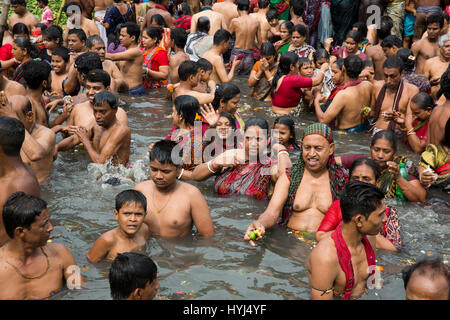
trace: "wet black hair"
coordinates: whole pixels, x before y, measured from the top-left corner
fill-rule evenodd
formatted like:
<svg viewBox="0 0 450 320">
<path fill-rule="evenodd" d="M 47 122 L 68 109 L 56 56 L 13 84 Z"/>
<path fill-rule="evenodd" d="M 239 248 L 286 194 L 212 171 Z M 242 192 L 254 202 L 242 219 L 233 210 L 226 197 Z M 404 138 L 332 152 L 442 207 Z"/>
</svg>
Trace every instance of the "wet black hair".
<svg viewBox="0 0 450 320">
<path fill-rule="evenodd" d="M 364 61 L 363 62 L 363 68 L 372 67 L 374 67 L 374 64 L 372 60 L 366 60 Z"/>
<path fill-rule="evenodd" d="M 315 63 L 320 59 L 325 58 L 328 62 L 330 58 L 330 55 L 327 50 L 323 48 L 318 48 L 313 54 L 313 59 Z"/>
<path fill-rule="evenodd" d="M 115 209 L 119 212 L 123 205 L 127 203 L 133 203 L 140 204 L 145 211 L 147 210 L 147 200 L 145 196 L 139 191 L 131 189 L 127 190 L 125 190 L 116 195 L 115 200 Z"/>
<path fill-rule="evenodd" d="M 180 164 L 174 163 L 174 162 L 172 158 L 172 151 L 177 145 L 177 143 L 173 141 L 167 140 L 160 140 L 154 144 L 149 154 L 149 161 L 151 162 L 155 160 L 156 160 L 162 164 L 169 164 L 174 166 L 178 166 Z M 182 155 L 182 151 L 181 149 L 181 153 Z"/>
<path fill-rule="evenodd" d="M 280 25 L 280 29 L 282 25 L 283 26 L 287 28 L 285 29 L 287 29 L 289 34 L 292 35 L 292 34 L 294 30 L 294 25 L 291 21 L 287 20 L 283 21 Z"/>
<path fill-rule="evenodd" d="M 263 129 L 266 135 L 269 135 L 269 126 L 267 120 L 257 117 L 253 117 L 245 121 L 245 127 L 244 131 L 246 132 L 250 127 L 255 126 L 259 127 L 259 128 Z"/>
<path fill-rule="evenodd" d="M 371 168 L 374 175 L 376 182 L 380 178 L 381 174 L 381 168 L 378 163 L 377 163 L 373 160 L 369 158 L 357 158 L 351 165 L 349 169 L 349 177 L 351 177 L 354 170 L 358 167 L 362 165 L 366 165 Z"/>
<path fill-rule="evenodd" d="M 43 81 L 48 81 L 51 71 L 51 66 L 46 62 L 33 60 L 23 66 L 23 77 L 28 87 L 33 90 L 37 89 L 41 86 Z"/>
<path fill-rule="evenodd" d="M 398 37 L 394 35 L 389 35 L 382 40 L 381 45 L 382 48 L 391 48 L 395 46 L 396 47 L 400 49 L 401 49 L 403 45 L 402 40 Z"/>
<path fill-rule="evenodd" d="M 349 78 L 353 79 L 357 79 L 359 76 L 364 67 L 362 59 L 357 55 L 350 55 L 344 60 L 344 64 L 346 72 Z"/>
<path fill-rule="evenodd" d="M 197 23 L 197 30 L 194 31 L 198 32 L 201 32 L 208 33 L 210 29 L 210 22 L 209 18 L 205 16 L 202 16 L 198 18 Z M 222 30 L 221 28 L 220 30 Z"/>
<path fill-rule="evenodd" d="M 34 59 L 38 57 L 38 47 L 32 43 L 31 43 L 29 39 L 24 37 L 19 37 L 13 40 L 13 41 L 17 46 L 23 50 L 27 50 L 27 53 L 30 58 Z"/>
<path fill-rule="evenodd" d="M 426 258 L 422 258 L 422 259 L 414 264 L 402 270 L 402 277 L 404 284 L 404 288 L 406 289 L 410 279 L 414 272 L 416 272 L 420 275 L 424 275 L 430 279 L 435 279 L 439 276 L 443 276 L 446 280 L 449 292 L 448 293 L 448 297 L 450 297 L 450 274 L 447 265 L 443 262 L 441 258 L 436 257 Z"/>
<path fill-rule="evenodd" d="M 372 138 L 370 147 L 373 147 L 378 140 L 383 139 L 389 141 L 389 142 L 391 146 L 395 153 L 397 150 L 397 143 L 395 138 L 395 134 L 392 131 L 388 130 L 380 130 L 375 135 L 374 134 Z"/>
<path fill-rule="evenodd" d="M 298 24 L 294 26 L 293 29 L 292 33 L 295 32 L 299 33 L 302 37 L 306 37 L 308 32 L 308 30 L 305 26 L 301 24 Z"/>
<path fill-rule="evenodd" d="M 131 37 L 135 36 L 135 43 L 138 43 L 141 32 L 140 31 L 140 27 L 135 23 L 131 22 L 127 22 L 123 24 L 122 24 L 120 30 L 124 28 L 126 29 L 126 33 Z M 153 17 L 156 15 L 152 16 Z M 120 34 L 120 31 L 119 32 Z"/>
<path fill-rule="evenodd" d="M 301 57 L 300 57 L 298 61 L 299 68 L 300 70 L 303 65 L 311 65 L 313 64 L 311 60 L 309 58 Z"/>
<path fill-rule="evenodd" d="M 293 149 L 299 150 L 300 148 L 296 138 L 295 126 L 295 122 L 294 121 L 291 117 L 287 115 L 283 115 L 283 116 L 278 117 L 275 119 L 273 127 L 275 128 L 276 123 L 277 124 L 284 125 L 288 127 L 290 132 L 292 136 L 289 140 L 289 143 L 295 148 Z"/>
<path fill-rule="evenodd" d="M 420 92 L 413 96 L 413 97 L 411 100 L 411 102 L 413 102 L 418 105 L 419 108 L 423 110 L 427 110 L 429 108 L 433 109 L 436 105 L 433 98 L 427 93 L 425 92 Z"/>
<path fill-rule="evenodd" d="M 366 36 L 368 32 L 368 28 L 366 24 L 366 23 L 359 21 L 352 25 L 352 28 L 357 28 L 357 29 L 364 38 Z"/>
<path fill-rule="evenodd" d="M 238 0 L 236 1 L 237 7 L 237 9 L 240 11 L 249 11 L 250 5 L 249 0 Z"/>
<path fill-rule="evenodd" d="M 101 83 L 103 84 L 105 88 L 109 87 L 111 83 L 111 78 L 109 74 L 105 71 L 101 69 L 93 69 L 86 74 L 86 81 L 91 82 L 97 83 Z"/>
<path fill-rule="evenodd" d="M 117 300 L 123 300 L 128 298 L 133 292 L 135 290 L 139 288 L 144 289 L 148 283 L 151 283 L 157 279 L 157 267 L 151 258 L 143 254 L 132 252 L 119 253 L 112 263 L 109 272 L 109 281 L 112 299 Z"/>
<path fill-rule="evenodd" d="M 277 83 L 280 78 L 285 75 L 289 74 L 291 66 L 297 64 L 299 60 L 299 56 L 293 52 L 289 51 L 282 54 L 281 54 L 276 72 L 272 81 L 271 93 L 273 97 L 273 95 L 277 86 Z"/>
<path fill-rule="evenodd" d="M 263 9 L 267 8 L 269 6 L 270 2 L 270 0 L 258 0 L 258 8 Z"/>
<path fill-rule="evenodd" d="M 13 5 L 19 5 L 26 6 L 26 1 L 24 0 L 11 0 L 10 4 Z"/>
<path fill-rule="evenodd" d="M 200 0 L 204 7 L 205 6 L 210 6 L 216 1 L 212 0 Z"/>
<path fill-rule="evenodd" d="M 53 25 L 48 28 L 44 30 L 43 29 L 42 36 L 44 37 L 50 40 L 50 41 L 54 41 L 58 43 L 59 47 L 63 45 L 63 32 L 61 27 L 56 25 Z"/>
<path fill-rule="evenodd" d="M 186 60 L 179 65 L 178 71 L 178 75 L 181 81 L 186 81 L 188 80 L 190 76 L 195 76 L 199 71 L 199 66 L 196 61 Z"/>
<path fill-rule="evenodd" d="M 224 29 L 220 29 L 216 31 L 213 38 L 213 44 L 216 45 L 216 46 L 228 41 L 232 39 L 231 33 Z"/>
<path fill-rule="evenodd" d="M 12 27 L 12 34 L 13 36 L 17 34 L 25 34 L 29 36 L 30 35 L 30 31 L 27 26 L 27 25 L 23 24 L 25 23 L 18 22 Z"/>
<path fill-rule="evenodd" d="M 198 101 L 195 97 L 188 95 L 179 95 L 174 101 L 175 109 L 178 114 L 182 116 L 185 123 L 193 126 L 195 121 L 196 115 L 200 113 L 200 106 Z"/>
<path fill-rule="evenodd" d="M 3 207 L 3 212 L 2 214 L 5 230 L 9 238 L 13 239 L 16 228 L 19 227 L 30 229 L 32 224 L 36 221 L 36 217 L 40 215 L 43 210 L 47 208 L 47 203 L 43 200 L 33 195 L 28 195 L 23 192 L 16 192 L 9 196 Z"/>
<path fill-rule="evenodd" d="M 188 16 L 192 15 L 191 9 L 188 3 L 184 2 L 183 2 L 179 4 L 181 6 L 181 10 L 178 11 L 178 15 L 181 16 L 183 16 L 188 15 Z"/>
<path fill-rule="evenodd" d="M 158 14 L 153 14 L 150 19 L 150 23 L 155 22 L 158 26 L 163 27 L 167 27 L 166 23 L 162 15 Z"/>
<path fill-rule="evenodd" d="M 396 56 L 392 56 L 392 57 L 387 58 L 383 64 L 383 70 L 384 68 L 391 69 L 398 69 L 400 73 L 404 70 L 404 65 L 402 59 Z"/>
<path fill-rule="evenodd" d="M 345 59 L 343 58 L 339 58 L 341 59 L 337 59 L 334 63 L 336 63 L 339 69 L 342 71 L 344 65 Z"/>
<path fill-rule="evenodd" d="M 198 66 L 199 72 L 200 70 L 204 71 L 208 71 L 213 70 L 213 66 L 207 59 L 201 58 L 200 59 L 196 61 L 196 62 Z"/>
<path fill-rule="evenodd" d="M 413 71 L 415 67 L 415 59 L 411 59 L 410 57 L 414 57 L 414 55 L 412 51 L 410 49 L 406 48 L 403 48 L 398 50 L 396 56 L 402 60 L 405 72 L 406 71 Z"/>
<path fill-rule="evenodd" d="M 72 35 L 73 34 L 77 36 L 80 40 L 82 42 L 86 42 L 87 38 L 85 31 L 81 29 L 75 28 L 68 30 L 68 35 Z"/>
<path fill-rule="evenodd" d="M 90 71 L 94 69 L 103 69 L 103 66 L 99 55 L 95 52 L 87 52 L 80 54 L 75 60 L 75 66 L 78 72 L 82 74 L 86 74 Z"/>
<path fill-rule="evenodd" d="M 173 28 L 172 30 L 171 28 L 170 38 L 172 41 L 173 39 L 176 46 L 176 47 L 180 48 L 184 48 L 186 44 L 188 35 L 185 29 L 181 28 Z"/>
<path fill-rule="evenodd" d="M 272 9 L 270 9 L 266 14 L 266 18 L 268 22 L 269 22 L 275 19 L 279 19 L 279 16 L 276 10 Z"/>
<path fill-rule="evenodd" d="M 213 101 L 212 104 L 213 107 L 216 111 L 220 106 L 220 102 L 226 103 L 241 93 L 241 91 L 239 87 L 234 83 L 230 82 L 222 82 L 218 87 L 215 92 L 215 96 Z"/>
<path fill-rule="evenodd" d="M 277 57 L 277 53 L 275 48 L 273 44 L 269 41 L 265 41 L 261 46 L 260 51 L 261 56 L 272 56 Z"/>
<path fill-rule="evenodd" d="M 434 14 L 429 16 L 428 16 L 425 23 L 427 27 L 431 24 L 438 23 L 441 29 L 443 28 L 444 24 L 444 16 L 441 14 Z"/>
<path fill-rule="evenodd" d="M 117 110 L 119 106 L 117 97 L 111 92 L 107 91 L 101 91 L 95 95 L 93 104 L 96 106 L 100 106 L 106 103 L 112 108 L 110 109 L 115 109 Z"/>
<path fill-rule="evenodd" d="M 296 0 L 290 2 L 293 13 L 298 16 L 303 16 L 305 12 L 306 6 L 306 4 L 304 0 Z"/>
<path fill-rule="evenodd" d="M 103 43 L 106 47 L 106 45 L 104 41 L 99 35 L 95 34 L 96 35 L 89 36 L 86 41 L 86 47 L 91 50 L 95 43 Z"/>
<path fill-rule="evenodd" d="M 380 27 L 381 28 L 377 29 L 377 35 L 380 40 L 384 39 L 386 37 L 391 34 L 391 31 L 393 27 L 393 20 L 391 17 L 387 16 L 382 16 L 380 20 Z"/>
<path fill-rule="evenodd" d="M 5 154 L 8 156 L 20 156 L 20 152 L 23 142 L 25 138 L 25 128 L 21 121 L 17 119 L 9 117 L 4 116 L 0 116 L 0 146 Z"/>
<path fill-rule="evenodd" d="M 41 33 L 42 32 L 48 28 L 47 25 L 46 25 L 43 23 L 38 23 L 34 25 L 35 28 L 39 28 L 41 29 Z"/>
<path fill-rule="evenodd" d="M 60 56 L 66 63 L 69 62 L 70 58 L 70 54 L 69 56 L 70 51 L 68 48 L 64 47 L 59 47 L 52 51 L 52 55 Z"/>
<path fill-rule="evenodd" d="M 156 44 L 158 44 L 161 40 L 162 38 L 161 29 L 157 27 L 152 26 L 148 26 L 148 27 L 144 29 L 144 31 L 150 38 L 155 39 L 156 39 Z"/>
<path fill-rule="evenodd" d="M 340 199 L 340 206 L 342 214 L 343 223 L 347 223 L 351 221 L 353 217 L 359 214 L 363 215 L 367 220 L 372 212 L 373 212 L 381 205 L 385 195 L 379 188 L 374 185 L 358 181 L 347 183 Z"/>
<path fill-rule="evenodd" d="M 362 35 L 360 31 L 356 30 L 351 30 L 347 32 L 346 37 L 345 39 L 350 38 L 355 40 L 356 44 L 357 45 L 364 40 Z"/>
<path fill-rule="evenodd" d="M 228 119 L 233 130 L 236 130 L 237 128 L 236 124 L 236 120 L 234 116 L 231 114 L 227 112 L 220 112 L 219 115 L 219 117 L 224 117 Z"/>
</svg>

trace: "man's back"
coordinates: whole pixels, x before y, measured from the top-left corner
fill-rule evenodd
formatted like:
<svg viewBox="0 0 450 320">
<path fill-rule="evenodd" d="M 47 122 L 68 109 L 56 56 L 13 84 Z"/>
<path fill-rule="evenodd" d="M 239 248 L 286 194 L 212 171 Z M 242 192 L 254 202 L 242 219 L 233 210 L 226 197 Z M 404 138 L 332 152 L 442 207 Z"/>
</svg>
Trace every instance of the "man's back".
<svg viewBox="0 0 450 320">
<path fill-rule="evenodd" d="M 231 33 L 234 32 L 236 37 L 234 46 L 235 48 L 251 50 L 255 47 L 255 39 L 259 38 L 259 34 L 260 26 L 257 19 L 248 15 L 244 15 L 239 17 L 232 20 L 229 28 Z"/>
<path fill-rule="evenodd" d="M 386 59 L 386 57 L 382 49 L 381 45 L 374 45 L 376 46 L 369 47 L 366 51 L 366 53 L 369 59 L 373 61 L 374 65 L 375 76 L 375 80 L 384 80 L 383 65 Z"/>
<path fill-rule="evenodd" d="M 208 33 L 208 34 L 213 36 L 217 30 L 222 29 L 227 29 L 228 27 L 224 16 L 222 13 L 210 10 L 205 10 L 200 12 L 199 12 L 192 16 L 191 27 L 191 33 L 192 33 L 196 32 L 196 28 L 197 24 L 199 18 L 203 16 L 208 17 L 208 18 L 210 22 L 210 29 Z"/>
<path fill-rule="evenodd" d="M 362 81 L 358 86 L 350 87 L 338 93 L 342 95 L 345 104 L 338 117 L 339 129 L 346 129 L 354 127 L 362 123 L 362 113 L 364 106 L 371 106 L 371 98 L 373 85 L 368 81 Z"/>
<path fill-rule="evenodd" d="M 440 145 L 444 137 L 445 131 L 445 127 L 447 122 L 450 117 L 450 101 L 448 98 L 443 105 L 440 105 L 434 108 L 429 120 L 429 126 L 427 138 L 427 144 Z"/>
<path fill-rule="evenodd" d="M 215 3 L 213 6 L 213 10 L 220 13 L 224 15 L 225 19 L 225 24 L 226 22 L 227 27 L 229 27 L 232 19 L 238 17 L 237 5 L 231 2 L 224 1 L 224 2 L 219 3 Z"/>
<path fill-rule="evenodd" d="M 250 16 L 251 17 L 255 18 L 259 23 L 260 25 L 260 38 L 262 43 L 266 42 L 268 39 L 268 31 L 270 30 L 270 26 L 267 20 L 266 15 L 265 13 L 257 12 L 255 13 L 251 13 Z"/>
<path fill-rule="evenodd" d="M 147 27 L 151 25 L 150 20 L 151 22 L 151 17 L 156 14 L 160 14 L 163 17 L 166 24 L 168 28 L 172 28 L 173 26 L 173 22 L 172 17 L 169 12 L 158 8 L 153 8 L 149 10 L 148 10 L 147 14 L 142 25 L 141 26 L 141 30 L 143 30 Z"/>
</svg>

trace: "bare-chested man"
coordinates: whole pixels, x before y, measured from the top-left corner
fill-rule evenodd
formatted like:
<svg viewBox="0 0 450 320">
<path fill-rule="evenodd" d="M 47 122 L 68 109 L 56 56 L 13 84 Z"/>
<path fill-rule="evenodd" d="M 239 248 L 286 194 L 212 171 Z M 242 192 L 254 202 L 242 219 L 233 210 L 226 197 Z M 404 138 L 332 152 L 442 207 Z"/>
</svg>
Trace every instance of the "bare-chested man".
<svg viewBox="0 0 450 320">
<path fill-rule="evenodd" d="M 9 197 L 3 208 L 3 217 L 9 240 L 0 250 L 0 281 L 2 285 L 0 292 L 0 299 L 7 300 L 44 299 L 63 288 L 65 283 L 69 289 L 81 288 L 85 280 L 80 273 L 75 261 L 69 249 L 58 243 L 48 243 L 51 232 L 54 228 L 50 220 L 50 215 L 45 201 L 33 195 L 22 192 L 16 192 Z"/>
<path fill-rule="evenodd" d="M 36 123 L 32 105 L 28 97 L 15 95 L 10 97 L 9 102 L 4 93 L 0 92 L 0 99 L 5 106 L 1 109 L 0 114 L 20 120 L 25 128 L 25 137 L 21 151 L 21 157 L 24 163 L 28 164 L 33 170 L 40 184 L 44 183 L 50 177 L 53 163 L 53 159 L 56 143 L 56 136 L 54 132 L 46 127 Z"/>
<path fill-rule="evenodd" d="M 421 39 L 422 35 L 427 29 L 427 25 L 426 20 L 431 15 L 441 14 L 442 10 L 440 6 L 440 0 L 416 0 L 416 20 L 414 26 L 415 26 L 414 35 L 414 40 L 418 40 Z"/>
<path fill-rule="evenodd" d="M 65 151 L 71 149 L 80 143 L 80 141 L 74 130 L 78 127 L 83 127 L 90 131 L 95 124 L 95 120 L 93 112 L 94 103 L 94 99 L 97 93 L 110 90 L 110 76 L 105 70 L 95 69 L 87 73 L 85 83 L 87 100 L 79 104 L 75 104 L 71 110 L 65 106 L 60 123 L 52 128 L 55 133 L 62 132 L 65 138 L 58 143 L 57 148 L 58 151 Z M 116 116 L 121 123 L 125 126 L 128 126 L 128 119 L 125 111 L 119 106 Z M 61 125 L 66 119 L 67 121 L 66 125 Z"/>
<path fill-rule="evenodd" d="M 11 117 L 0 116 L 0 186 L 1 190 L 0 195 L 0 213 L 4 204 L 10 195 L 17 191 L 21 191 L 38 196 L 40 193 L 40 187 L 37 179 L 33 171 L 28 165 L 24 164 L 21 158 L 20 153 L 25 137 L 25 128 L 19 120 Z M 0 215 L 0 248 L 8 239 L 4 226 L 2 217 Z M 4 108 L 7 106 L 0 103 L 0 108 Z"/>
<path fill-rule="evenodd" d="M 233 79 L 236 67 L 241 63 L 241 60 L 232 60 L 232 65 L 230 70 L 228 74 L 223 61 L 222 55 L 228 50 L 231 39 L 231 35 L 228 31 L 221 29 L 216 32 L 214 36 L 213 43 L 213 47 L 201 57 L 208 60 L 213 66 L 213 70 L 210 79 L 214 81 L 217 85 L 223 82 L 229 82 Z"/>
<path fill-rule="evenodd" d="M 413 53 L 416 58 L 416 68 L 415 72 L 419 74 L 423 74 L 423 68 L 426 60 L 438 56 L 440 51 L 438 40 L 444 24 L 444 19 L 442 15 L 432 15 L 428 17 L 426 21 L 428 36 L 413 43 L 411 49 Z"/>
<path fill-rule="evenodd" d="M 215 83 L 211 82 L 209 84 L 210 93 L 202 93 L 194 90 L 194 88 L 198 86 L 200 79 L 199 65 L 193 61 L 183 61 L 178 70 L 180 81 L 179 85 L 175 89 L 172 96 L 172 100 L 181 95 L 189 95 L 195 97 L 198 101 L 200 105 L 212 103 L 214 99 L 216 90 Z"/>
<path fill-rule="evenodd" d="M 403 80 L 403 61 L 399 58 L 395 56 L 387 59 L 383 65 L 384 74 L 385 80 L 381 81 L 375 81 L 372 92 L 371 107 L 371 116 L 375 124 L 373 131 L 374 135 L 378 130 L 390 130 L 395 131 L 397 127 L 396 119 L 403 118 L 406 116 L 411 100 L 419 91 L 418 87 Z"/>
<path fill-rule="evenodd" d="M 51 65 L 52 69 L 51 74 L 51 92 L 52 96 L 61 97 L 63 96 L 62 85 L 63 81 L 68 77 L 69 65 L 70 58 L 69 51 L 66 47 L 59 47 L 52 51 L 51 60 Z"/>
<path fill-rule="evenodd" d="M 16 81 L 9 80 L 9 79 L 2 75 L 0 75 L 0 91 L 4 91 L 6 96 L 9 97 L 13 95 L 26 95 L 26 90 L 23 85 L 22 85 Z"/>
<path fill-rule="evenodd" d="M 360 74 L 364 67 L 363 61 L 356 55 L 350 55 L 345 59 L 343 68 L 345 88 L 341 89 L 336 95 L 324 113 L 319 104 L 315 102 L 315 109 L 318 120 L 322 123 L 329 125 L 336 118 L 336 128 L 350 132 L 362 132 L 367 131 L 368 127 L 364 120 L 363 115 L 364 107 L 371 105 L 372 88 L 373 86 L 371 82 L 358 80 Z"/>
<path fill-rule="evenodd" d="M 85 33 L 87 38 L 88 37 L 95 34 L 98 35 L 100 34 L 99 30 L 95 22 L 91 19 L 86 18 L 85 16 L 81 14 L 81 8 L 79 4 L 75 2 L 70 2 L 65 5 L 63 9 L 66 14 L 67 18 L 67 25 L 64 31 L 64 35 L 63 40 L 67 46 L 68 40 L 68 31 L 72 29 L 82 29 Z"/>
<path fill-rule="evenodd" d="M 225 18 L 225 22 L 228 30 L 229 27 L 232 19 L 239 17 L 237 6 L 234 2 L 234 0 L 225 0 L 222 2 L 216 2 L 211 9 L 222 14 Z"/>
<path fill-rule="evenodd" d="M 90 0 L 94 2 L 94 20 L 98 28 L 99 32 L 99 34 L 104 43 L 107 43 L 108 39 L 107 40 L 107 35 L 105 27 L 103 26 L 101 22 L 103 19 L 105 15 L 106 11 L 107 8 L 113 4 L 114 0 Z M 98 19 L 102 19 L 99 22 Z"/>
<path fill-rule="evenodd" d="M 234 47 L 231 52 L 231 61 L 232 61 L 239 56 L 242 63 L 236 69 L 236 74 L 238 75 L 242 74 L 249 75 L 254 63 L 253 50 L 256 46 L 259 48 L 261 44 L 261 37 L 260 24 L 258 20 L 248 14 L 249 6 L 249 0 L 239 0 L 237 1 L 239 17 L 232 20 L 229 26 L 229 30 L 232 35 L 235 34 L 235 40 Z"/>
<path fill-rule="evenodd" d="M 110 160 L 112 165 L 127 165 L 130 153 L 131 133 L 130 128 L 119 121 L 116 115 L 118 108 L 118 101 L 116 97 L 113 93 L 107 91 L 103 91 L 95 95 L 93 112 L 96 123 L 89 132 L 85 127 L 79 127 L 75 129 L 75 133 L 83 144 L 92 162 L 103 164 Z"/>
<path fill-rule="evenodd" d="M 176 180 L 181 171 L 181 166 L 174 164 L 171 154 L 177 143 L 167 140 L 163 140 L 154 144 L 150 154 L 150 172 L 151 180 L 142 182 L 134 188 L 143 193 L 147 199 L 147 213 L 145 222 L 149 227 L 152 234 L 164 237 L 173 238 L 186 236 L 192 232 L 192 227 L 195 226 L 198 234 L 205 236 L 212 236 L 214 233 L 214 227 L 208 206 L 202 194 L 198 188 L 190 184 Z"/>
<path fill-rule="evenodd" d="M 383 69 L 383 64 L 386 60 L 386 56 L 381 46 L 383 39 L 390 35 L 393 24 L 392 18 L 385 16 L 381 17 L 380 29 L 377 29 L 378 43 L 366 49 L 366 53 L 369 59 L 373 61 L 375 73 L 375 80 L 384 80 Z"/>
<path fill-rule="evenodd" d="M 267 19 L 266 15 L 270 8 L 269 6 L 270 2 L 269 0 L 258 0 L 258 11 L 254 13 L 251 13 L 250 16 L 257 19 L 260 25 L 260 37 L 261 43 L 268 41 L 268 33 L 270 29 L 270 25 Z"/>
<path fill-rule="evenodd" d="M 118 61 L 118 66 L 128 85 L 129 90 L 128 94 L 136 96 L 137 95 L 144 95 L 146 93 L 142 86 L 143 81 L 142 72 L 143 54 L 138 45 L 139 42 L 140 30 L 138 25 L 132 22 L 123 23 L 120 33 L 120 44 L 126 48 L 125 51 L 113 54 L 107 53 L 105 54 L 105 58 L 114 61 Z"/>
<path fill-rule="evenodd" d="M 86 33 L 81 29 L 73 28 L 68 31 L 67 40 L 67 47 L 69 48 L 70 52 L 70 60 L 69 65 L 73 66 L 75 61 L 80 54 L 87 52 L 86 44 L 87 36 L 86 38 Z"/>
<path fill-rule="evenodd" d="M 440 85 L 445 99 L 444 103 L 434 108 L 430 117 L 429 122 L 429 127 L 427 137 L 427 144 L 433 144 L 437 146 L 440 145 L 444 138 L 445 132 L 445 127 L 447 122 L 450 117 L 450 70 L 448 69 L 441 75 Z"/>
<path fill-rule="evenodd" d="M 440 81 L 442 74 L 446 71 L 449 66 L 450 60 L 450 34 L 440 36 L 438 43 L 440 48 L 439 55 L 435 57 L 431 58 L 426 61 L 424 65 L 423 72 L 424 76 L 430 80 L 432 97 L 436 98 L 436 94 L 440 88 Z"/>
<path fill-rule="evenodd" d="M 228 27 L 223 14 L 217 11 L 213 11 L 211 7 L 213 3 L 213 0 L 201 0 L 201 10 L 197 13 L 192 16 L 191 24 L 190 33 L 196 32 L 198 19 L 200 17 L 205 16 L 209 18 L 210 24 L 209 35 L 214 35 L 217 30 L 222 29 L 227 29 Z"/>
<path fill-rule="evenodd" d="M 94 35 L 87 39 L 86 44 L 87 48 L 92 52 L 96 52 L 99 56 L 102 62 L 103 69 L 110 75 L 111 79 L 111 90 L 121 92 L 125 91 L 126 93 L 128 90 L 128 85 L 121 72 L 117 66 L 113 61 L 105 59 L 105 55 L 106 51 L 105 44 L 100 36 Z"/>
<path fill-rule="evenodd" d="M 141 32 L 143 32 L 144 31 L 146 27 L 151 26 L 151 17 L 156 14 L 160 14 L 164 19 L 167 28 L 172 28 L 173 26 L 173 19 L 171 15 L 168 11 L 167 9 L 169 6 L 169 0 L 154 0 L 155 4 L 155 6 L 149 10 L 148 10 L 143 22 L 140 27 Z"/>
<path fill-rule="evenodd" d="M 375 274 L 376 269 L 375 244 L 374 238 L 379 232 L 387 218 L 385 212 L 384 194 L 374 185 L 362 182 L 351 182 L 346 187 L 340 201 L 343 221 L 331 235 L 321 240 L 311 252 L 307 261 L 308 276 L 312 300 L 332 300 L 335 295 L 343 295 L 343 300 L 357 299 L 362 295 L 369 284 L 374 285 L 374 276 L 371 280 L 369 276 Z"/>
<path fill-rule="evenodd" d="M 49 125 L 49 116 L 45 108 L 45 103 L 43 99 L 44 91 L 51 89 L 51 68 L 48 63 L 41 61 L 31 61 L 24 66 L 23 77 L 25 80 L 27 87 L 27 95 L 32 103 L 33 111 L 35 117 L 36 123 L 48 127 Z"/>
<path fill-rule="evenodd" d="M 187 32 L 182 28 L 175 28 L 171 30 L 170 39 L 171 37 L 171 48 L 174 54 L 170 56 L 169 63 L 169 83 L 174 84 L 179 83 L 178 69 L 180 65 L 183 61 L 189 60 L 189 57 L 184 50 L 186 44 L 187 38 Z"/>
<path fill-rule="evenodd" d="M 312 233 L 316 232 L 334 198 L 336 198 L 343 189 L 349 173 L 334 161 L 334 154 L 335 146 L 330 128 L 324 124 L 316 123 L 305 128 L 302 143 L 302 155 L 290 170 L 289 176 L 286 172 L 280 176 L 276 183 L 272 197 L 265 211 L 247 229 L 243 240 L 250 241 L 251 246 L 256 244 L 250 238 L 250 232 L 259 230 L 261 234 L 256 240 L 260 240 L 265 233 L 266 229 L 273 227 L 277 222 L 279 215 L 283 212 L 280 223 L 292 229 Z"/>
<path fill-rule="evenodd" d="M 27 9 L 25 0 L 11 0 L 11 6 L 14 13 L 10 16 L 9 21 L 9 30 L 12 30 L 13 26 L 17 23 L 20 22 L 25 24 L 31 32 L 33 26 L 38 23 L 39 23 L 39 20 Z"/>
</svg>

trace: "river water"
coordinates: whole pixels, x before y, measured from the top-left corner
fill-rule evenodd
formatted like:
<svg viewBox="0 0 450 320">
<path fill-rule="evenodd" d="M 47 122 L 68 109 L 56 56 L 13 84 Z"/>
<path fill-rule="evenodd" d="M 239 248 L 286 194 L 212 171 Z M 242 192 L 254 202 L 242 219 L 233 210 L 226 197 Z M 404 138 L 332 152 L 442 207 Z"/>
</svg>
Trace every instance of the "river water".
<svg viewBox="0 0 450 320">
<path fill-rule="evenodd" d="M 301 240 L 278 225 L 269 231 L 264 239 L 254 248 L 242 239 L 247 226 L 263 212 L 268 202 L 255 200 L 244 197 L 220 198 L 212 190 L 213 178 L 201 183 L 194 183 L 202 192 L 209 206 L 216 233 L 212 238 L 204 239 L 193 234 L 181 239 L 150 238 L 144 251 L 157 263 L 160 291 L 155 299 L 268 300 L 310 299 L 305 263 L 314 243 Z M 172 126 L 172 120 L 165 117 L 172 112 L 171 103 L 165 99 L 166 90 L 154 90 L 144 98 L 121 96 L 121 105 L 127 112 L 132 133 L 130 162 L 134 164 L 133 169 L 115 168 L 104 165 L 91 164 L 85 152 L 62 152 L 55 161 L 51 179 L 42 188 L 42 198 L 47 200 L 53 226 L 52 241 L 62 243 L 70 249 L 87 282 L 86 287 L 80 290 L 61 290 L 50 299 L 87 300 L 110 299 L 108 276 L 110 261 L 102 261 L 96 264 L 89 263 L 85 257 L 95 240 L 103 233 L 117 226 L 113 213 L 115 196 L 123 190 L 133 188 L 136 183 L 149 179 L 147 148 L 149 144 L 165 137 Z M 449 244 L 450 196 L 439 191 L 432 191 L 428 196 L 428 205 L 417 204 L 395 205 L 398 209 L 403 232 L 405 247 L 400 254 L 377 250 L 377 264 L 383 267 L 379 289 L 370 290 L 362 299 L 405 299 L 401 271 L 404 267 L 423 257 L 439 255 L 448 262 L 450 251 Z M 264 117 L 273 125 L 274 117 L 270 116 L 270 104 L 260 102 L 251 97 L 245 78 L 234 79 L 238 83 L 242 91 L 240 112 L 244 119 L 254 116 Z M 347 153 L 369 153 L 369 135 L 334 132 L 337 156 Z M 298 137 L 306 125 L 315 122 L 314 114 L 308 113 L 295 118 Z M 114 186 L 103 183 L 111 177 L 120 177 L 121 184 Z M 401 145 L 399 154 L 418 158 Z"/>
</svg>

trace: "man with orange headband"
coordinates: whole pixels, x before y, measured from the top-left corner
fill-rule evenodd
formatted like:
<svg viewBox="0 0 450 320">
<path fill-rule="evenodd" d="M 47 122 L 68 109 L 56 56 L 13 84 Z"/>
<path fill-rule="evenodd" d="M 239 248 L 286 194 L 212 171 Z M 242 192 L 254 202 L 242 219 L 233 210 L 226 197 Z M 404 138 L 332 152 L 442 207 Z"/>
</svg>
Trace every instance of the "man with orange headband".
<svg viewBox="0 0 450 320">
<path fill-rule="evenodd" d="M 265 229 L 273 227 L 282 213 L 279 223 L 293 230 L 305 231 L 309 233 L 316 232 L 324 216 L 334 199 L 338 198 L 348 179 L 348 171 L 334 161 L 334 151 L 335 147 L 330 127 L 324 124 L 314 123 L 306 128 L 303 135 L 301 153 L 297 162 L 284 174 L 280 176 L 276 183 L 273 195 L 266 210 L 247 229 L 243 240 L 250 241 L 250 245 L 255 245 L 250 234 L 258 229 L 260 235 L 254 240 L 260 240 L 265 233 Z"/>
</svg>

